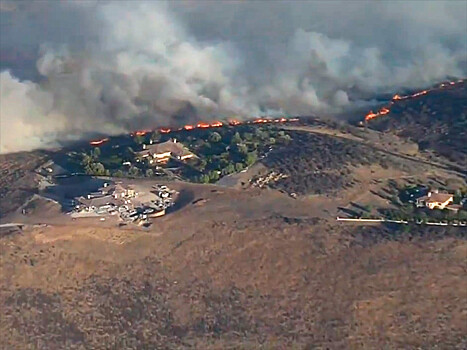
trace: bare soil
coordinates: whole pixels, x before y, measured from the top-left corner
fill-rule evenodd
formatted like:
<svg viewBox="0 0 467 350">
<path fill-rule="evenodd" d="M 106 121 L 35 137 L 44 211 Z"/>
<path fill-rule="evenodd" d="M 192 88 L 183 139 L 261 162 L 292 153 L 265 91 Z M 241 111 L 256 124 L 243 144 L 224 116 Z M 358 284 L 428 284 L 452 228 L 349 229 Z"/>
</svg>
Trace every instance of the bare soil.
<svg viewBox="0 0 467 350">
<path fill-rule="evenodd" d="M 178 210 L 156 220 L 150 231 L 127 228 L 106 227 L 97 222 L 31 226 L 0 238 L 0 287 L 2 349 L 100 349 L 107 348 L 146 349 L 375 349 L 425 348 L 463 349 L 467 340 L 467 293 L 467 246 L 462 232 L 428 232 L 424 234 L 404 236 L 389 228 L 368 227 L 360 228 L 336 224 L 325 208 L 332 198 L 294 199 L 275 191 L 237 190 L 215 186 L 172 183 L 187 199 Z"/>
</svg>

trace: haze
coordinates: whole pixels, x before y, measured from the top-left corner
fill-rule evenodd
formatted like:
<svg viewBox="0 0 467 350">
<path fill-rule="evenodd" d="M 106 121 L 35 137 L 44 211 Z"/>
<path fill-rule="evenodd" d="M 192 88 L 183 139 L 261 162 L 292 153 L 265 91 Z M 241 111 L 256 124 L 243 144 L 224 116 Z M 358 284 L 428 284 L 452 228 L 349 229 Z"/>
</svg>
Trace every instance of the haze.
<svg viewBox="0 0 467 350">
<path fill-rule="evenodd" d="M 427 86 L 445 79 L 465 77 L 467 69 L 467 2 L 317 2 L 174 2 L 76 2 L 42 2 L 1 2 L 0 11 L 0 113 L 0 152 L 5 153 L 57 145 L 59 141 L 78 139 L 90 133 L 114 134 L 136 129 L 184 123 L 188 121 L 271 115 L 341 114 L 363 105 L 369 105 L 377 95 Z"/>
</svg>

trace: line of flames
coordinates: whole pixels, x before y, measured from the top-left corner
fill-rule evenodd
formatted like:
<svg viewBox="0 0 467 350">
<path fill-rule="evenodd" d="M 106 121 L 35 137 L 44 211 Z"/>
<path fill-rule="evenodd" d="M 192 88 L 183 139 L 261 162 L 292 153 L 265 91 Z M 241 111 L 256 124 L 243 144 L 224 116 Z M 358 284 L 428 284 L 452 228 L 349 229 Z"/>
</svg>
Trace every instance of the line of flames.
<svg viewBox="0 0 467 350">
<path fill-rule="evenodd" d="M 390 113 L 390 109 L 393 104 L 397 101 L 410 99 L 425 95 L 429 92 L 446 88 L 455 85 L 455 84 L 464 82 L 464 79 L 459 79 L 461 80 L 446 82 L 447 83 L 442 83 L 437 86 L 433 88 L 424 90 L 411 94 L 402 96 L 397 94 L 393 96 L 392 100 L 385 106 L 376 112 L 370 111 L 364 118 L 365 123 L 368 121 Z"/>
<path fill-rule="evenodd" d="M 201 129 L 214 128 L 221 127 L 225 125 L 235 126 L 249 124 L 279 123 L 294 122 L 298 121 L 300 118 L 287 118 L 283 117 L 281 118 L 258 118 L 253 120 L 243 121 L 232 119 L 226 122 L 217 121 L 209 122 L 200 122 L 195 125 L 184 125 L 183 127 L 175 128 L 161 127 L 163 128 L 156 129 L 159 133 L 165 134 L 173 132 L 185 130 L 188 131 L 196 129 Z M 137 130 L 129 134 L 132 136 L 143 136 L 155 130 Z M 105 138 L 98 140 L 94 140 L 90 142 L 90 146 L 99 146 L 103 144 L 109 140 L 109 138 Z"/>
</svg>

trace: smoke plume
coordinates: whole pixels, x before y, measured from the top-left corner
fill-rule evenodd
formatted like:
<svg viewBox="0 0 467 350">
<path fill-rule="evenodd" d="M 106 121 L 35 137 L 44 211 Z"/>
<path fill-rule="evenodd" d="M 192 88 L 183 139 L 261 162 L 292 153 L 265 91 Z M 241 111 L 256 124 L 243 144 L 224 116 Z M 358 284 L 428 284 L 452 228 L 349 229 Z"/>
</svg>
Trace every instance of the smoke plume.
<svg viewBox="0 0 467 350">
<path fill-rule="evenodd" d="M 245 117 L 284 113 L 294 115 L 315 113 L 338 114 L 364 104 L 378 94 L 423 87 L 444 79 L 465 77 L 467 70 L 467 3 L 463 2 L 289 2 L 142 2 L 0 2 L 0 152 L 4 153 L 56 145 L 58 141 L 75 139 L 91 133 L 114 134 L 136 129 L 236 116 Z"/>
</svg>

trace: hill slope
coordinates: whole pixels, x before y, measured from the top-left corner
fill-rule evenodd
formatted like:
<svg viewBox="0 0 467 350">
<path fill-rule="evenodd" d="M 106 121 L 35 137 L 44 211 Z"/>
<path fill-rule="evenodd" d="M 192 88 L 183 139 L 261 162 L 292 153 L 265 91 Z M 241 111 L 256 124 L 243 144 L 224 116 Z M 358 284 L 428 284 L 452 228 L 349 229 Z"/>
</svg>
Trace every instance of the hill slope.
<svg viewBox="0 0 467 350">
<path fill-rule="evenodd" d="M 430 149 L 445 157 L 461 166 L 467 167 L 467 148 L 464 143 L 467 138 L 467 84 L 463 82 L 445 89 L 436 90 L 415 98 L 396 101 L 392 107 L 389 114 L 370 120 L 369 127 L 386 132 L 393 132 L 400 136 L 412 139 L 418 143 L 421 149 Z"/>
</svg>

